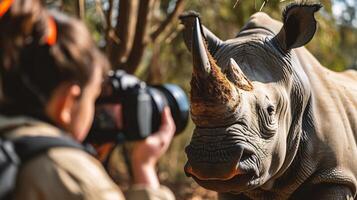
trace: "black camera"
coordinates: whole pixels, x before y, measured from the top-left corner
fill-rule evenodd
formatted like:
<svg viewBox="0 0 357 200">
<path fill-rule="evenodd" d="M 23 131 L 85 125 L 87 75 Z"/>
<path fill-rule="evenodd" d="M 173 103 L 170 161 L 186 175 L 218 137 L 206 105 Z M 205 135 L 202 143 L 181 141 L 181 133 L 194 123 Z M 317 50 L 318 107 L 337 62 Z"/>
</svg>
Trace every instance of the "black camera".
<svg viewBox="0 0 357 200">
<path fill-rule="evenodd" d="M 176 126 L 176 134 L 181 133 L 185 128 L 188 122 L 189 109 L 189 105 L 187 97 L 185 93 L 179 86 L 172 84 L 154 85 L 150 86 L 136 77 L 120 70 L 110 72 L 108 77 L 103 83 L 102 88 L 102 92 L 96 103 L 96 109 L 93 124 L 86 141 L 93 143 L 118 142 L 138 140 L 144 139 L 158 130 L 161 124 L 162 113 L 166 105 L 169 106 Z"/>
</svg>

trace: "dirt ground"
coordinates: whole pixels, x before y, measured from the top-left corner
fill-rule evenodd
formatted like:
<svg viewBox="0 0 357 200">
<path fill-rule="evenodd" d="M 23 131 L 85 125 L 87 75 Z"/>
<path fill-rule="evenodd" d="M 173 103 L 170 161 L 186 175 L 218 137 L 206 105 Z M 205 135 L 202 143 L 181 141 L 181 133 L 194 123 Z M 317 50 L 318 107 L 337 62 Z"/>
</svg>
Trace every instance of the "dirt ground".
<svg viewBox="0 0 357 200">
<path fill-rule="evenodd" d="M 201 187 L 194 182 L 192 181 L 184 181 L 186 182 L 172 183 L 163 182 L 163 184 L 169 187 L 174 193 L 177 200 L 216 200 L 217 198 L 217 194 L 216 192 L 207 190 Z"/>
<path fill-rule="evenodd" d="M 201 187 L 191 179 L 187 178 L 187 180 L 181 181 L 177 181 L 173 182 L 169 180 L 160 180 L 161 184 L 166 186 L 170 188 L 170 189 L 174 194 L 176 198 L 176 200 L 216 200 L 217 198 L 217 193 L 213 191 L 207 190 Z M 117 173 L 116 178 L 114 176 L 115 181 L 119 186 L 124 193 L 129 187 L 130 180 L 128 176 L 121 174 L 119 179 Z"/>
</svg>

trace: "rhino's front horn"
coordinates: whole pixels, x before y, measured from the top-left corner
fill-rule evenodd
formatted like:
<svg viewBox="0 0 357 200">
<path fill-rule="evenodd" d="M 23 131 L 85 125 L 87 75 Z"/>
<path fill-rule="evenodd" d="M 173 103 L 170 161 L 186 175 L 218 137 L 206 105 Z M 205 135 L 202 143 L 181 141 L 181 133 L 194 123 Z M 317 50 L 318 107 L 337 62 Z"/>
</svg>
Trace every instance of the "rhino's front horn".
<svg viewBox="0 0 357 200">
<path fill-rule="evenodd" d="M 197 12 L 193 11 L 189 11 L 184 13 L 179 17 L 181 21 L 184 26 L 183 35 L 184 41 L 189 51 L 191 51 L 193 38 L 192 37 L 192 31 L 195 25 L 197 18 L 199 21 L 199 15 Z M 207 43 L 207 46 L 209 51 L 213 56 L 223 44 L 223 41 L 214 34 L 207 28 L 204 25 L 200 24 L 200 31 Z"/>
<path fill-rule="evenodd" d="M 207 76 L 211 71 L 211 67 L 206 49 L 202 35 L 201 26 L 199 20 L 199 18 L 195 18 L 192 35 L 192 48 L 191 46 L 193 61 L 194 71 L 195 73 L 200 75 Z"/>
<path fill-rule="evenodd" d="M 199 19 L 196 17 L 192 31 L 192 46 L 191 50 L 193 58 L 193 65 L 194 67 L 191 82 L 191 113 L 193 122 L 198 126 L 205 127 L 214 127 L 221 126 L 233 123 L 236 109 L 240 101 L 240 97 L 239 92 L 236 88 L 233 83 L 229 81 L 225 75 L 221 72 L 221 68 L 217 65 L 215 60 L 209 52 L 203 36 Z"/>
</svg>

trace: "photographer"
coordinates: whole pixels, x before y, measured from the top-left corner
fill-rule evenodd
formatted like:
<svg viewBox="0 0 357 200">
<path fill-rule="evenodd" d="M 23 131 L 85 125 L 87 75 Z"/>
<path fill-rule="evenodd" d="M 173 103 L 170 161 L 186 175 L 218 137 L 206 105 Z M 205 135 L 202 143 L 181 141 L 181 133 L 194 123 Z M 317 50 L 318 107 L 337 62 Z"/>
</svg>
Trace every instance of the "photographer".
<svg viewBox="0 0 357 200">
<path fill-rule="evenodd" d="M 0 107 L 0 135 L 2 139 L 15 141 L 24 137 L 31 138 L 42 136 L 53 138 L 59 140 L 69 137 L 80 144 L 86 137 L 91 126 L 94 113 L 95 101 L 101 91 L 102 80 L 109 67 L 108 61 L 97 48 L 84 24 L 76 19 L 57 13 L 51 13 L 42 7 L 40 0 L 0 0 L 0 63 L 1 83 L 3 95 Z M 99 161 L 82 149 L 69 147 L 54 147 L 34 157 L 22 164 L 18 172 L 13 198 L 30 200 L 41 199 L 125 199 L 118 187 L 112 182 Z M 165 187 L 160 185 L 155 169 L 157 161 L 167 149 L 175 132 L 175 126 L 169 109 L 165 108 L 162 118 L 162 124 L 158 132 L 153 134 L 144 140 L 136 143 L 130 158 L 133 168 L 134 185 L 127 195 L 127 199 L 174 199 L 172 193 Z"/>
</svg>

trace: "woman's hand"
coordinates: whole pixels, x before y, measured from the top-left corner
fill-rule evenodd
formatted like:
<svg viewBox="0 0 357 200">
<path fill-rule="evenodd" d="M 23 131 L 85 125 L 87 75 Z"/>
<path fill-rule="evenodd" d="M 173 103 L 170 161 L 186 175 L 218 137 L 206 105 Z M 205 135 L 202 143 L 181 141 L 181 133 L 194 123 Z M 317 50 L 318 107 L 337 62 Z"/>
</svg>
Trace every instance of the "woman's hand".
<svg viewBox="0 0 357 200">
<path fill-rule="evenodd" d="M 166 106 L 162 115 L 162 120 L 160 129 L 142 141 L 139 141 L 134 144 L 133 150 L 131 156 L 131 160 L 133 172 L 134 180 L 134 184 L 140 184 L 145 185 L 156 188 L 160 186 L 156 172 L 155 168 L 156 164 L 159 159 L 167 150 L 170 144 L 172 139 L 175 132 L 175 125 L 169 108 Z"/>
</svg>

